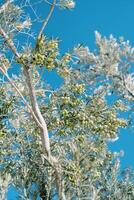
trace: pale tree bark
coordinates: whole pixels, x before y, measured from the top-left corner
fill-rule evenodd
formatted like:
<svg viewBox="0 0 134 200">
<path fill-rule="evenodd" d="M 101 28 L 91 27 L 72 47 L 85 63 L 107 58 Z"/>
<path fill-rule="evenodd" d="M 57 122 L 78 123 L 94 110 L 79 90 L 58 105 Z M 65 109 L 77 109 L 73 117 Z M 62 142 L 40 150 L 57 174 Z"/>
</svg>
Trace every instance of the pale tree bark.
<svg viewBox="0 0 134 200">
<path fill-rule="evenodd" d="M 46 151 L 48 157 L 50 157 L 50 144 L 48 132 L 47 126 L 45 121 L 40 111 L 36 97 L 35 91 L 33 86 L 31 76 L 29 71 L 29 67 L 25 66 L 24 65 L 23 70 L 24 74 L 26 79 L 26 81 L 28 88 L 29 92 L 29 96 L 31 103 L 32 108 L 35 114 L 39 121 L 42 126 L 40 129 L 41 129 L 41 138 L 43 149 L 44 150 Z"/>
</svg>

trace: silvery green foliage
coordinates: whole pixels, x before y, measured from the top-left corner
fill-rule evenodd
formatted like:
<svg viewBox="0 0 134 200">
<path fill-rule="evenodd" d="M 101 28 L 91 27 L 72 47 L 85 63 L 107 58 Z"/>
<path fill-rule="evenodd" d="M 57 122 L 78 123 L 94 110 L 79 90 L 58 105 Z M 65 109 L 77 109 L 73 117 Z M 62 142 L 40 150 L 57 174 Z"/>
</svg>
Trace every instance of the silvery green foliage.
<svg viewBox="0 0 134 200">
<path fill-rule="evenodd" d="M 125 41 L 123 37 L 120 37 L 118 40 L 111 35 L 108 37 L 102 37 L 100 33 L 96 31 L 95 33 L 96 39 L 96 44 L 97 48 L 91 52 L 89 48 L 90 47 L 78 45 L 74 50 L 74 54 L 77 56 L 78 62 L 78 67 L 83 73 L 80 79 L 83 79 L 89 83 L 98 83 L 94 85 L 97 86 L 97 93 L 101 93 L 106 87 L 107 92 L 106 96 L 113 101 L 112 99 L 120 99 L 120 103 L 125 105 L 127 101 L 127 108 L 130 122 L 133 128 L 132 122 L 133 123 L 133 97 L 134 99 L 133 91 L 134 87 L 133 72 L 134 52 L 134 48 L 131 46 L 129 41 Z"/>
<path fill-rule="evenodd" d="M 100 33 L 96 31 L 95 33 L 96 39 L 97 50 L 95 52 L 91 52 L 88 47 L 78 46 L 78 47 L 74 49 L 74 53 L 78 56 L 79 59 L 81 64 L 86 66 L 89 70 L 88 71 L 96 75 L 96 78 L 103 79 L 103 75 L 105 77 L 104 80 L 106 82 L 112 81 L 112 87 L 124 97 L 129 99 L 129 100 L 133 98 L 133 73 L 130 73 L 134 60 L 134 48 L 130 45 L 129 41 L 124 41 L 123 37 L 121 37 L 118 42 L 111 34 L 109 38 L 103 37 L 102 37 Z"/>
<path fill-rule="evenodd" d="M 125 70 L 129 67 L 124 63 L 132 61 L 132 49 L 127 42 L 125 42 L 121 39 L 119 43 L 111 35 L 109 39 L 103 38 L 97 31 L 96 36 L 96 42 L 98 46 L 98 51 L 91 53 L 88 47 L 79 46 L 73 50 L 75 54 L 65 53 L 62 57 L 58 48 L 59 42 L 57 39 L 50 39 L 43 35 L 39 39 L 34 38 L 34 47 L 30 46 L 26 43 L 19 53 L 19 56 L 12 59 L 8 59 L 7 51 L 0 52 L 0 57 L 1 63 L 0 70 L 8 73 L 11 67 L 19 69 L 16 75 L 12 75 L 6 79 L 1 78 L 1 91 L 0 107 L 2 115 L 0 119 L 1 132 L 0 133 L 0 160 L 2 164 L 0 169 L 2 176 L 8 174 L 10 178 L 10 183 L 18 190 L 18 199 L 41 199 L 45 200 L 58 198 L 58 193 L 57 182 L 60 181 L 59 185 L 62 184 L 62 190 L 63 194 L 61 199 L 71 200 L 75 199 L 104 200 L 123 199 L 121 200 L 134 199 L 133 175 L 131 171 L 120 172 L 120 157 L 123 153 L 113 153 L 108 150 L 107 142 L 113 142 L 117 140 L 121 128 L 127 128 L 128 122 L 126 119 L 119 117 L 120 112 L 128 111 L 127 102 L 123 102 L 121 97 L 132 97 L 133 79 L 132 74 L 127 74 Z M 28 91 L 29 87 L 26 81 L 24 70 L 26 66 L 30 75 L 41 114 L 45 120 L 49 134 L 50 140 L 51 156 L 56 159 L 55 165 L 51 163 L 42 147 L 41 132 L 40 128 L 27 108 L 25 102 L 16 89 L 17 87 L 28 104 L 32 105 Z M 15 36 L 23 30 L 31 26 L 30 16 L 21 18 L 22 9 L 12 3 L 6 6 L 7 16 L 7 26 L 2 22 L 1 26 L 7 33 L 9 43 L 4 50 L 14 49 L 11 33 Z M 62 84 L 56 90 L 52 89 L 53 85 L 49 87 L 44 80 L 46 69 L 48 74 L 54 72 L 58 78 L 62 78 Z M 65 5 L 61 7 L 71 8 L 75 5 L 73 1 L 66 0 L 64 1 L 57 1 L 55 5 Z M 113 103 L 109 104 L 108 97 L 113 91 L 117 91 L 120 96 Z M 1 34 L 1 46 L 4 40 Z M 10 18 L 15 20 L 12 25 Z M 2 9 L 1 16 L 5 15 Z M 3 189 L 4 184 L 2 184 L 0 189 Z M 60 175 L 60 180 L 56 177 Z M 6 188 L 11 185 L 6 184 Z M 6 118 L 3 117 L 6 113 Z M 58 174 L 56 173 L 58 168 Z"/>
</svg>

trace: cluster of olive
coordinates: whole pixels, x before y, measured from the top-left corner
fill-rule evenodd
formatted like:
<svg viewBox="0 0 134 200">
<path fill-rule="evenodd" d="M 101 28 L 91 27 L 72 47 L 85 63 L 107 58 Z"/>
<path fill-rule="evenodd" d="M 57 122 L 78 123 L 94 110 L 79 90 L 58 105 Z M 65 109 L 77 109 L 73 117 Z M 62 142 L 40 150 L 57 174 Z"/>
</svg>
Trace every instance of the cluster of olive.
<svg viewBox="0 0 134 200">
<path fill-rule="evenodd" d="M 49 70 L 50 70 L 54 69 L 56 64 L 55 61 L 56 63 L 56 58 L 58 54 L 58 40 L 56 39 L 57 40 L 53 40 L 55 39 L 47 40 L 43 35 L 37 42 L 35 50 L 33 53 L 32 60 L 33 64 L 37 65 L 44 66 Z"/>
<path fill-rule="evenodd" d="M 61 113 L 62 116 L 65 117 L 69 116 L 69 111 L 67 109 L 63 109 L 63 111 Z"/>
<path fill-rule="evenodd" d="M 27 64 L 32 64 L 32 57 L 30 53 L 22 53 L 19 57 L 19 59 L 18 57 L 16 61 L 18 64 L 29 65 Z"/>
<path fill-rule="evenodd" d="M 75 125 L 75 117 L 76 119 L 75 113 L 71 112 L 70 113 L 67 109 L 63 109 L 61 113 L 61 117 L 64 121 L 64 125 L 69 128 L 73 129 Z"/>
<path fill-rule="evenodd" d="M 126 127 L 127 123 L 126 120 L 118 118 L 115 108 L 111 109 L 106 107 L 105 100 L 104 100 L 100 98 L 96 98 L 94 97 L 87 106 L 87 112 L 85 116 L 84 117 L 83 113 L 79 113 L 78 115 L 83 125 L 89 128 L 91 132 L 95 135 L 100 135 L 104 137 L 105 138 L 110 138 L 115 137 L 117 136 L 118 128 L 122 127 Z M 118 104 L 117 103 L 116 107 L 121 107 L 122 105 L 119 101 Z"/>
<path fill-rule="evenodd" d="M 70 62 L 71 58 L 71 54 L 67 53 L 65 53 L 65 56 L 64 54 L 61 60 L 62 63 L 66 64 Z"/>
<path fill-rule="evenodd" d="M 121 127 L 125 128 L 127 125 L 127 121 L 124 119 L 118 119 L 118 126 Z"/>
<path fill-rule="evenodd" d="M 119 127 L 126 127 L 127 124 L 125 120 L 123 119 L 118 118 L 116 114 L 116 110 L 113 109 L 111 110 L 105 108 L 105 104 L 102 100 L 98 99 L 96 99 L 91 102 L 90 101 L 90 106 L 87 105 L 87 111 L 86 115 L 80 108 L 80 110 L 75 107 L 76 106 L 81 107 L 80 105 L 82 101 L 80 98 L 75 98 L 71 96 L 64 96 L 62 97 L 61 98 L 61 106 L 60 119 L 64 122 L 63 126 L 70 129 L 75 129 L 75 127 L 83 126 L 89 128 L 90 131 L 95 135 L 100 135 L 104 137 L 105 138 L 110 138 L 115 137 L 117 136 L 117 132 Z M 82 87 L 82 92 L 84 89 L 84 85 L 80 84 L 75 87 L 73 84 L 73 88 L 79 95 Z M 59 132 L 61 133 L 59 134 L 65 134 L 65 130 L 63 130 Z M 102 112 L 104 112 L 104 117 L 100 117 L 102 116 Z M 97 107 L 98 103 L 101 106 Z"/>
<path fill-rule="evenodd" d="M 67 132 L 63 129 L 62 129 L 57 133 L 60 135 L 65 135 L 66 133 Z"/>
<path fill-rule="evenodd" d="M 69 105 L 73 107 L 76 106 L 80 105 L 81 101 L 79 98 L 77 98 L 66 96 L 65 96 L 61 97 L 61 99 L 62 103 L 61 101 L 62 105 L 67 106 Z"/>
<path fill-rule="evenodd" d="M 17 59 L 17 63 L 24 64 L 30 64 L 37 65 L 41 67 L 44 66 L 49 70 L 51 70 L 55 68 L 57 64 L 56 62 L 56 58 L 58 54 L 58 41 L 57 39 L 53 40 L 55 39 L 48 40 L 43 35 L 41 38 L 37 40 L 37 43 L 35 49 L 31 52 L 29 54 L 25 53 L 21 54 L 19 58 Z"/>
<path fill-rule="evenodd" d="M 65 77 L 64 78 L 69 76 L 70 74 L 70 70 L 68 66 L 68 65 L 71 60 L 71 54 L 67 53 L 66 52 L 64 56 L 63 54 L 63 56 L 59 62 L 59 67 L 58 72 L 61 77 Z"/>
<path fill-rule="evenodd" d="M 88 126 L 89 122 L 89 118 L 88 115 L 87 115 L 83 112 L 82 111 L 77 114 L 77 118 L 80 123 L 81 124 L 85 126 Z"/>
<path fill-rule="evenodd" d="M 116 137 L 117 135 L 117 131 L 119 127 L 126 127 L 127 123 L 126 120 L 117 118 L 116 113 L 113 111 L 108 111 L 106 114 L 105 118 L 102 118 L 100 115 L 102 114 L 100 113 L 94 122 L 91 128 L 92 128 L 92 132 L 95 134 L 99 134 L 104 137 L 109 138 Z"/>
<path fill-rule="evenodd" d="M 76 85 L 72 85 L 72 91 L 76 93 L 81 94 L 85 91 L 85 84 L 74 84 Z"/>
<path fill-rule="evenodd" d="M 82 125 L 87 127 L 89 122 L 88 117 L 84 116 L 83 116 L 82 112 L 75 111 L 75 110 L 70 112 L 66 109 L 64 109 L 61 113 L 61 117 L 64 121 L 64 125 L 69 128 L 74 129 L 76 127 L 78 127 Z"/>
<path fill-rule="evenodd" d="M 58 48 L 59 41 L 56 39 L 54 39 L 48 40 L 46 37 L 42 36 L 37 40 L 36 46 L 34 49 L 28 52 L 25 52 L 21 54 L 19 58 L 17 58 L 17 63 L 25 65 L 37 65 L 41 67 L 44 66 L 49 70 L 51 70 L 57 67 L 58 67 L 58 74 L 63 77 L 68 77 L 66 76 L 70 75 L 70 70 L 68 66 L 68 65 L 71 60 L 71 54 L 67 53 L 65 53 L 59 60 L 58 57 L 59 53 Z M 82 87 L 81 89 L 78 90 L 82 90 Z"/>
<path fill-rule="evenodd" d="M 63 67 L 65 68 L 59 68 L 58 70 L 58 74 L 62 77 L 64 78 L 70 75 L 70 71 L 68 67 Z"/>
<path fill-rule="evenodd" d="M 83 124 L 84 125 L 88 123 L 88 116 L 86 116 L 83 112 L 79 111 L 79 108 L 77 111 L 77 107 L 79 107 L 82 102 L 82 100 L 73 96 L 65 96 L 61 97 L 61 110 L 60 114 L 61 118 L 64 122 L 64 125 L 67 127 L 72 129 L 79 125 Z"/>
<path fill-rule="evenodd" d="M 127 125 L 127 121 L 123 118 L 118 118 L 115 111 L 113 110 L 112 110 L 108 113 L 109 117 L 108 115 L 109 119 L 108 122 L 109 120 L 109 124 L 110 122 L 112 126 L 113 124 L 113 127 L 117 128 L 122 127 L 126 127 Z"/>
</svg>

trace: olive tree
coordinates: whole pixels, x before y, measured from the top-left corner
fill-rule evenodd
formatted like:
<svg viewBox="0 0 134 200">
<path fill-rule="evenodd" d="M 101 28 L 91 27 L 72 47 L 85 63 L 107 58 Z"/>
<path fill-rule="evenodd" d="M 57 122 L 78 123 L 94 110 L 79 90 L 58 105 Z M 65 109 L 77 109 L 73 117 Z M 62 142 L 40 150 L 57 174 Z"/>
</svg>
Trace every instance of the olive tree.
<svg viewBox="0 0 134 200">
<path fill-rule="evenodd" d="M 93 200 L 102 199 L 134 199 L 133 176 L 131 170 L 127 170 L 121 173 L 119 159 L 123 152 L 113 153 L 109 151 L 107 143 L 117 140 L 119 132 L 121 128 L 125 128 L 130 124 L 127 119 L 119 117 L 120 112 L 128 112 L 132 113 L 133 95 L 133 74 L 129 73 L 129 68 L 134 56 L 132 47 L 121 38 L 118 43 L 112 35 L 110 38 L 102 38 L 100 34 L 96 31 L 96 38 L 97 50 L 90 52 L 89 48 L 81 45 L 76 46 L 69 52 L 61 54 L 59 48 L 59 39 L 49 38 L 43 33 L 55 7 L 63 9 L 72 9 L 75 5 L 74 1 L 70 0 L 48 1 L 32 2 L 26 1 L 25 4 L 18 0 L 17 4 L 10 0 L 3 3 L 0 8 L 0 74 L 1 72 L 0 87 L 1 96 L 0 105 L 1 112 L 0 121 L 0 133 L 1 141 L 0 156 L 1 164 L 0 168 L 1 178 L 0 186 L 1 192 L 1 198 L 5 199 L 8 188 L 12 185 L 17 189 L 18 195 L 18 199 L 57 199 L 61 200 L 78 199 L 89 199 Z M 48 73 L 55 72 L 57 77 L 61 78 L 61 85 L 55 89 L 47 83 L 46 71 Z M 34 8 L 40 8 L 39 4 L 44 7 L 46 3 L 50 5 L 50 10 L 45 20 L 39 20 L 35 12 Z M 37 23 L 42 24 L 39 32 L 32 30 Z M 109 103 L 109 99 L 112 95 L 115 97 L 112 103 Z M 35 19 L 33 20 L 32 12 L 29 12 L 29 8 L 34 11 Z M 24 41 L 20 40 L 23 34 Z M 16 73 L 12 73 L 15 69 Z"/>
</svg>

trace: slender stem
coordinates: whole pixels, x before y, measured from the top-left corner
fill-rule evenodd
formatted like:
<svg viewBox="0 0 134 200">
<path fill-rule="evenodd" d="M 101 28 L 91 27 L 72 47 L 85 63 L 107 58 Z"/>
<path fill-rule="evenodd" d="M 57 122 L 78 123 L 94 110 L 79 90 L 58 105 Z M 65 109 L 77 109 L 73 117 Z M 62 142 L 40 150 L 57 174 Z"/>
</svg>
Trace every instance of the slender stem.
<svg viewBox="0 0 134 200">
<path fill-rule="evenodd" d="M 50 8 L 50 10 L 45 20 L 44 21 L 42 26 L 39 32 L 37 39 L 40 39 L 41 36 L 50 18 L 53 12 L 56 2 L 56 0 L 54 0 Z"/>
</svg>

